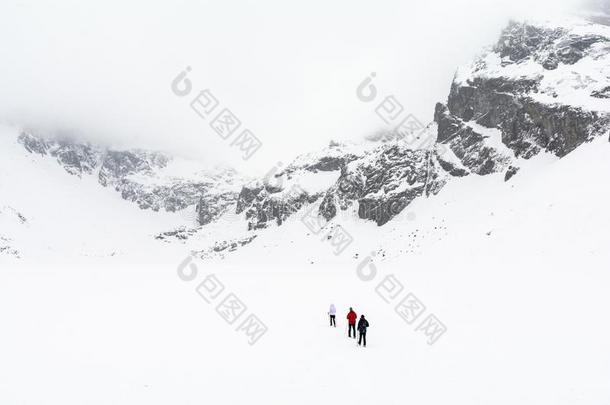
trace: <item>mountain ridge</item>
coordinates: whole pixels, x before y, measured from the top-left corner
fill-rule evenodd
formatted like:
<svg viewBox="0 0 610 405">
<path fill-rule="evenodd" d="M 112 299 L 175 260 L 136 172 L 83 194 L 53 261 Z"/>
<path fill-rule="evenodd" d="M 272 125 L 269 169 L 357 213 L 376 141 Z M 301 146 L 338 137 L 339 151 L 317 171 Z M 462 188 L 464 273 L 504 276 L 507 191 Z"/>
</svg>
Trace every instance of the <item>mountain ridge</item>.
<svg viewBox="0 0 610 405">
<path fill-rule="evenodd" d="M 524 163 L 542 154 L 563 158 L 582 145 L 610 133 L 610 27 L 580 19 L 557 22 L 512 22 L 504 29 L 497 42 L 469 64 L 458 69 L 451 85 L 447 100 L 434 106 L 434 121 L 412 136 L 381 136 L 359 143 L 331 142 L 325 149 L 300 155 L 288 165 L 277 164 L 263 178 L 250 179 L 229 168 L 206 170 L 162 153 L 143 150 L 119 150 L 66 140 L 50 139 L 24 131 L 19 134 L 18 141 L 26 152 L 54 159 L 70 174 L 77 177 L 94 176 L 101 187 L 114 189 L 124 199 L 145 210 L 186 213 L 193 220 L 190 224 L 157 234 L 154 238 L 168 242 L 188 240 L 204 227 L 227 215 L 242 223 L 247 236 L 215 240 L 219 247 L 244 245 L 254 240 L 258 231 L 283 224 L 287 219 L 307 206 L 312 206 L 321 223 L 328 224 L 344 213 L 384 227 L 415 201 L 438 194 L 448 185 L 465 177 L 501 174 L 506 182 L 521 173 Z M 413 147 L 417 143 L 430 145 L 424 149 Z"/>
</svg>

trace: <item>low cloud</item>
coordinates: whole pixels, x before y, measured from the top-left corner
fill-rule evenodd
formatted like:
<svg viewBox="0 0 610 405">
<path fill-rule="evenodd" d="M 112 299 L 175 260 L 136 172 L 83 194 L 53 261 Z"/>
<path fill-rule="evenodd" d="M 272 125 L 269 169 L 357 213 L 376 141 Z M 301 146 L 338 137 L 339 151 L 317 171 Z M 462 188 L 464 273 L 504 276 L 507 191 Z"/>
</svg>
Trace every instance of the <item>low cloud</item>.
<svg viewBox="0 0 610 405">
<path fill-rule="evenodd" d="M 379 92 L 395 95 L 407 109 L 424 122 L 431 120 L 435 101 L 445 100 L 454 70 L 494 41 L 509 19 L 545 17 L 575 9 L 576 1 L 481 1 L 453 0 L 415 3 L 393 0 L 373 2 L 339 0 L 331 2 L 315 0 L 299 4 L 268 0 L 231 3 L 216 1 L 167 3 L 110 1 L 93 5 L 83 2 L 59 0 L 51 3 L 27 1 L 0 5 L 0 44 L 4 61 L 0 67 L 0 119 L 45 132 L 69 131 L 89 140 L 121 147 L 141 147 L 166 150 L 213 164 L 226 163 L 257 173 L 280 160 L 286 161 L 301 152 L 325 146 L 332 139 L 359 139 L 382 128 L 371 107 L 356 99 L 356 86 L 374 71 Z M 262 149 L 247 162 L 202 119 L 191 110 L 188 99 L 175 96 L 170 89 L 171 80 L 189 65 L 194 91 L 208 89 L 264 143 Z"/>
</svg>

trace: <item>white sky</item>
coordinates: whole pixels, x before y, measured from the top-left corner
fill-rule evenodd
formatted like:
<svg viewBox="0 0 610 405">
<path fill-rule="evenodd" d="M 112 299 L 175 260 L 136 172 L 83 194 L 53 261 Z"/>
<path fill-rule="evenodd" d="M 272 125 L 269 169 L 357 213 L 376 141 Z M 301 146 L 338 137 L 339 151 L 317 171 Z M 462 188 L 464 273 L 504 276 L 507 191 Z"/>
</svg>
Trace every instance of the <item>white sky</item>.
<svg viewBox="0 0 610 405">
<path fill-rule="evenodd" d="M 435 103 L 446 99 L 454 70 L 494 41 L 509 18 L 539 17 L 559 13 L 576 1 L 484 0 L 403 1 L 313 0 L 299 2 L 274 0 L 208 1 L 111 1 L 97 2 L 56 0 L 51 1 L 3 1 L 0 7 L 0 49 L 4 58 L 0 66 L 0 118 L 20 125 L 48 130 L 71 130 L 83 136 L 122 147 L 139 146 L 182 154 L 211 164 L 226 163 L 256 174 L 279 161 L 287 162 L 296 155 L 326 145 L 330 139 L 359 139 L 383 126 L 370 105 L 356 99 L 356 87 L 370 72 L 377 72 L 375 84 L 381 95 L 393 95 L 423 122 L 431 121 Z M 264 142 L 262 149 L 245 164 L 238 150 L 222 139 L 189 108 L 188 98 L 180 99 L 170 91 L 170 82 L 185 66 L 192 66 L 193 92 L 207 88 Z"/>
</svg>

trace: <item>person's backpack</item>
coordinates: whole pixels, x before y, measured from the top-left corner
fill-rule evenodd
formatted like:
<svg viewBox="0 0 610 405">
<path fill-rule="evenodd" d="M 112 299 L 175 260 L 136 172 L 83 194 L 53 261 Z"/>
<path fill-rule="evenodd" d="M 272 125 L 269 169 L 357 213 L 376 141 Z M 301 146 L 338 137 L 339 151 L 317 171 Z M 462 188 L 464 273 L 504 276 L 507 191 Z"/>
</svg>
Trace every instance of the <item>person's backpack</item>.
<svg viewBox="0 0 610 405">
<path fill-rule="evenodd" d="M 364 333 L 369 326 L 369 322 L 365 319 L 363 319 L 363 318 L 359 320 L 358 325 L 358 331 Z"/>
</svg>

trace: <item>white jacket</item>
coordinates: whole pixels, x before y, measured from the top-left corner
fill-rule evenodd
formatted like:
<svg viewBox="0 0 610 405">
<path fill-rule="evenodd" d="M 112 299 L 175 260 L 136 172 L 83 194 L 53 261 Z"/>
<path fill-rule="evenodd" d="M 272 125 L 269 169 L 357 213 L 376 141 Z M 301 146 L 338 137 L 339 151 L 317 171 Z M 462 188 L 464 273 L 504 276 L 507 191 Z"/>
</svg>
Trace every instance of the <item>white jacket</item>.
<svg viewBox="0 0 610 405">
<path fill-rule="evenodd" d="M 330 306 L 329 313 L 331 315 L 336 315 L 336 309 L 334 305 L 335 304 L 331 304 Z"/>
</svg>

